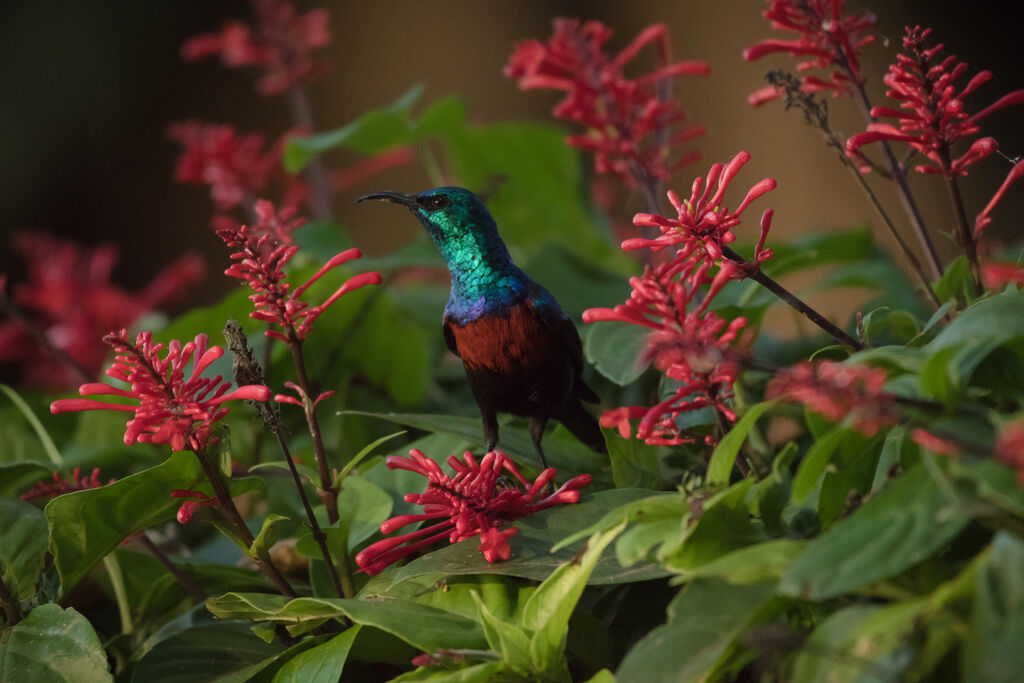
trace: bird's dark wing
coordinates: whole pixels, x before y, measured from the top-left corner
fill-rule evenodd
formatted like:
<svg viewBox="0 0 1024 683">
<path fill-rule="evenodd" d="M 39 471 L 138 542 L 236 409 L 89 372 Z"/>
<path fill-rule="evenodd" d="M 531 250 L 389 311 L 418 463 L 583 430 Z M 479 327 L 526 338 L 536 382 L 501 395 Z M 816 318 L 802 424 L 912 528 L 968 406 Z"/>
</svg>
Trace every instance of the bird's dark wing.
<svg viewBox="0 0 1024 683">
<path fill-rule="evenodd" d="M 558 343 L 558 348 L 563 350 L 572 364 L 574 382 L 572 394 L 589 403 L 596 403 L 600 400 L 596 393 L 582 380 L 583 364 L 582 343 L 575 325 L 560 309 L 541 309 L 536 311 L 540 318 L 552 333 Z"/>
<path fill-rule="evenodd" d="M 451 323 L 446 317 L 443 322 L 443 335 L 447 347 L 452 353 L 458 357 L 462 357 L 458 350 L 454 334 L 451 328 Z"/>
</svg>

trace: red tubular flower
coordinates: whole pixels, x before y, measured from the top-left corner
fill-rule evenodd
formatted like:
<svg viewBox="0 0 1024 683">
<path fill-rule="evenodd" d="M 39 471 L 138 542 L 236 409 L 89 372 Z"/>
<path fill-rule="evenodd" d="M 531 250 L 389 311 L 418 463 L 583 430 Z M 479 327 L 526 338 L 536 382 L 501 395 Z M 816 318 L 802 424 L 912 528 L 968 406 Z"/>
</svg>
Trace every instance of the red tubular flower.
<svg viewBox="0 0 1024 683">
<path fill-rule="evenodd" d="M 269 226 L 287 223 L 295 211 L 287 208 L 278 214 L 270 202 L 262 201 L 255 206 L 259 221 L 253 229 L 245 225 L 218 230 L 218 234 L 229 248 L 238 250 L 230 255 L 237 262 L 224 271 L 227 275 L 244 280 L 255 292 L 249 297 L 256 309 L 249 317 L 278 324 L 286 331 L 268 330 L 265 335 L 287 341 L 290 335 L 302 340 L 309 332 L 316 318 L 345 294 L 361 287 L 383 282 L 378 272 L 362 273 L 347 280 L 319 306 L 310 306 L 300 298 L 309 287 L 331 270 L 362 255 L 359 249 L 349 249 L 334 256 L 306 282 L 293 290 L 285 278 L 284 267 L 299 248 L 275 237 L 275 232 Z"/>
<path fill-rule="evenodd" d="M 591 484 L 591 475 L 585 474 L 572 478 L 552 494 L 534 502 L 534 500 L 557 474 L 554 468 L 545 469 L 532 484 L 528 484 L 508 457 L 500 452 L 488 452 L 479 463 L 469 451 L 464 454 L 463 461 L 452 455 L 446 460 L 456 475 L 446 475 L 438 464 L 416 449 L 411 449 L 409 458 L 393 456 L 387 458 L 388 468 L 411 471 L 429 478 L 423 494 L 406 494 L 405 501 L 424 506 L 424 513 L 400 515 L 381 524 L 381 533 L 386 535 L 411 524 L 428 521 L 432 523 L 415 531 L 376 542 L 357 554 L 355 560 L 360 569 L 371 575 L 379 574 L 385 567 L 443 538 L 454 543 L 479 535 L 481 539 L 480 549 L 488 563 L 508 559 L 512 554 L 508 540 L 518 532 L 515 528 L 499 529 L 503 524 L 554 505 L 577 502 L 580 497 L 579 489 Z M 499 486 L 499 477 L 506 471 L 522 485 Z"/>
<path fill-rule="evenodd" d="M 175 181 L 209 185 L 212 198 L 220 210 L 227 210 L 261 193 L 267 185 L 271 175 L 278 167 L 279 152 L 276 145 L 264 152 L 264 137 L 260 134 L 239 136 L 232 126 L 190 121 L 171 125 L 166 132 L 168 136 L 182 145 L 184 149 L 175 169 Z"/>
<path fill-rule="evenodd" d="M 886 370 L 859 365 L 847 365 L 839 362 L 826 360 L 813 363 L 805 363 L 780 371 L 769 383 L 766 393 L 767 398 L 781 397 L 802 403 L 832 421 L 839 421 L 845 418 L 850 418 L 851 427 L 870 437 L 883 428 L 896 424 L 900 418 L 894 407 L 892 397 L 882 390 L 887 377 Z"/>
<path fill-rule="evenodd" d="M 207 337 L 203 333 L 184 345 L 175 339 L 167 345 L 167 355 L 161 360 L 160 355 L 166 345 L 153 343 L 151 332 L 139 332 L 134 345 L 129 342 L 125 330 L 107 335 L 104 339 L 117 353 L 115 362 L 106 373 L 109 377 L 128 383 L 131 389 L 126 390 L 102 383 L 83 384 L 78 391 L 83 396 L 106 395 L 138 400 L 138 404 L 118 404 L 86 399 L 60 399 L 51 404 L 51 413 L 110 409 L 134 413 L 128 423 L 124 439 L 126 444 L 140 443 L 169 444 L 174 451 L 204 447 L 212 441 L 214 425 L 229 412 L 224 404 L 231 400 L 269 400 L 271 393 L 267 387 L 259 385 L 246 385 L 229 392 L 231 384 L 219 376 L 204 378 L 199 375 L 224 353 L 220 346 L 207 347 Z M 184 367 L 192 359 L 192 373 L 186 376 Z"/>
<path fill-rule="evenodd" d="M 1000 187 L 986 206 L 979 215 L 975 218 L 975 238 L 991 221 L 991 214 L 995 207 L 1005 194 L 1009 186 L 1024 175 L 1024 161 L 1018 161 L 1013 167 L 1004 180 Z"/>
<path fill-rule="evenodd" d="M 950 175 L 966 175 L 966 168 L 995 152 L 998 146 L 993 138 L 980 138 L 973 141 L 965 153 L 953 160 L 949 148 L 956 142 L 972 138 L 980 131 L 977 122 L 983 117 L 1007 106 L 1024 102 L 1024 89 L 1010 93 L 972 117 L 964 109 L 963 99 L 993 77 L 990 71 L 981 71 L 973 77 L 958 91 L 954 83 L 966 72 L 968 65 L 952 55 L 939 59 L 938 54 L 945 48 L 941 43 L 926 49 L 924 43 L 932 30 L 907 27 L 902 45 L 908 54 L 899 54 L 884 80 L 889 89 L 886 95 L 900 102 L 900 108 L 872 107 L 871 116 L 897 119 L 899 127 L 886 123 L 871 123 L 865 132 L 851 137 L 847 142 L 847 151 L 853 155 L 863 145 L 883 140 L 906 142 L 928 159 L 931 163 L 915 166 L 917 172 Z"/>
<path fill-rule="evenodd" d="M 747 320 L 743 316 L 728 322 L 707 309 L 712 299 L 734 274 L 736 269 L 732 262 L 725 262 L 714 278 L 707 276 L 709 265 L 693 256 L 685 257 L 682 251 L 673 261 L 645 269 L 644 275 L 629 280 L 633 289 L 629 301 L 612 309 L 589 309 L 583 313 L 583 322 L 618 321 L 646 326 L 654 330 L 645 354 L 667 377 L 680 383 L 675 394 L 653 407 L 625 407 L 606 412 L 601 419 L 602 426 L 616 426 L 625 439 L 630 434 L 629 419 L 642 418 L 636 436 L 652 444 L 677 444 L 693 442 L 693 436 L 678 428 L 675 421 L 679 414 L 712 406 L 727 419 L 734 421 L 737 417 L 727 403 L 732 396 L 732 388 L 740 369 L 740 356 L 730 348 Z M 700 303 L 689 310 L 701 287 L 706 284 L 710 286 Z"/>
<path fill-rule="evenodd" d="M 1018 471 L 1018 486 L 1024 489 L 1024 419 L 1017 419 L 1004 425 L 998 435 L 995 450 L 996 458 Z"/>
<path fill-rule="evenodd" d="M 911 432 L 911 436 L 914 442 L 936 454 L 948 456 L 957 456 L 959 451 L 955 443 L 934 435 L 922 428 L 916 428 Z"/>
<path fill-rule="evenodd" d="M 687 116 L 677 102 L 666 95 L 669 79 L 683 75 L 707 75 L 711 68 L 703 61 L 670 62 L 667 29 L 662 23 L 648 27 L 614 58 L 604 51 L 604 44 L 612 35 L 611 29 L 596 21 L 581 23 L 574 19 L 559 18 L 554 21 L 554 33 L 546 44 L 532 39 L 519 43 L 504 70 L 506 77 L 517 79 L 521 89 L 549 88 L 567 91 L 566 97 L 554 108 L 554 115 L 585 125 L 586 133 L 567 138 L 568 144 L 595 152 L 595 167 L 598 172 L 615 174 L 628 184 L 635 185 L 638 169 L 650 178 L 667 179 L 673 171 L 700 158 L 697 152 L 675 159 L 669 155 L 674 146 L 705 133 L 703 126 L 678 128 Z M 623 67 L 650 43 L 658 47 L 661 66 L 635 79 L 626 79 Z"/>
<path fill-rule="evenodd" d="M 130 326 L 143 316 L 184 293 L 189 286 L 202 278 L 204 267 L 200 255 L 188 253 L 166 268 L 140 293 L 131 293 L 118 288 L 110 280 L 118 256 L 116 247 L 108 245 L 90 248 L 42 234 L 23 232 L 16 236 L 15 245 L 27 262 L 27 281 L 12 288 L 10 300 L 22 320 L 10 320 L 0 323 L 0 362 L 18 363 L 26 382 L 61 389 L 74 386 L 82 381 L 81 373 L 55 360 L 49 350 L 33 338 L 33 333 L 43 334 L 49 346 L 64 352 L 87 373 L 98 376 L 108 351 L 100 338 L 110 330 Z"/>
<path fill-rule="evenodd" d="M 835 95 L 851 94 L 853 85 L 863 82 L 859 59 L 861 49 L 874 41 L 874 36 L 868 32 L 878 19 L 869 12 L 860 16 L 843 15 L 845 0 L 768 0 L 768 8 L 762 15 L 770 21 L 773 28 L 800 34 L 795 40 L 770 39 L 762 41 L 742 52 L 745 60 L 754 61 L 768 54 L 783 52 L 804 60 L 797 65 L 797 70 L 802 72 L 814 69 L 831 69 L 826 78 L 807 75 L 802 78 L 802 87 L 805 92 L 830 91 Z M 747 101 L 755 107 L 769 100 L 778 98 L 783 94 L 772 85 L 750 94 Z"/>
<path fill-rule="evenodd" d="M 37 498 L 47 498 L 51 499 L 57 496 L 76 491 L 97 488 L 116 481 L 112 479 L 106 482 L 101 481 L 99 468 L 95 468 L 89 476 L 81 477 L 80 468 L 74 468 L 71 480 L 65 479 L 58 471 L 52 474 L 53 481 L 41 481 L 20 496 L 21 500 L 29 500 Z"/>
<path fill-rule="evenodd" d="M 245 66 L 263 67 L 267 73 L 257 81 L 257 91 L 264 95 L 280 94 L 325 72 L 325 63 L 312 56 L 313 51 L 330 44 L 329 13 L 323 9 L 315 9 L 299 16 L 291 3 L 280 0 L 253 0 L 259 23 L 255 34 L 249 26 L 237 21 L 227 22 L 220 33 L 200 35 L 189 40 L 182 46 L 183 59 L 191 60 L 220 55 L 223 64 L 230 68 Z"/>
<path fill-rule="evenodd" d="M 683 258 L 695 254 L 709 264 L 722 257 L 722 247 L 736 240 L 732 229 L 741 222 L 740 216 L 753 201 L 776 187 L 777 183 L 773 178 L 765 178 L 754 185 L 734 211 L 723 205 L 724 194 L 731 181 L 750 158 L 749 152 L 742 151 L 726 165 L 713 164 L 705 180 L 699 177 L 694 180 L 690 200 L 681 200 L 673 190 L 668 192 L 668 199 L 677 212 L 677 218 L 673 219 L 646 213 L 636 213 L 633 223 L 638 226 L 651 226 L 661 228 L 662 234 L 654 239 L 638 238 L 625 240 L 621 245 L 624 250 L 650 248 L 656 251 L 672 246 L 683 245 L 677 251 Z M 760 239 L 756 248 L 753 263 L 757 265 L 772 257 L 772 251 L 763 247 L 770 228 L 773 211 L 769 209 L 762 215 Z"/>
<path fill-rule="evenodd" d="M 1001 262 L 981 262 L 980 267 L 982 282 L 986 289 L 993 290 L 1003 287 L 1011 283 L 1019 285 L 1024 284 L 1024 266 L 1017 263 Z"/>
<path fill-rule="evenodd" d="M 191 498 L 181 505 L 176 516 L 177 521 L 181 524 L 185 524 L 189 522 L 197 510 L 205 506 L 216 506 L 218 502 L 216 498 L 209 496 L 202 492 L 190 490 L 179 490 L 172 490 L 169 495 L 173 498 Z"/>
</svg>

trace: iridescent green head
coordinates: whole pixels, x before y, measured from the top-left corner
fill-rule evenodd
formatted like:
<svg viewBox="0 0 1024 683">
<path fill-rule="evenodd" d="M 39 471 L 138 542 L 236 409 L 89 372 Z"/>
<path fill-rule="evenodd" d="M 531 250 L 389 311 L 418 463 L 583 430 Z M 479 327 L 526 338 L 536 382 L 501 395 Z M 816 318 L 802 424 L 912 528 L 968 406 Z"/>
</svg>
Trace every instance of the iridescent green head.
<svg viewBox="0 0 1024 683">
<path fill-rule="evenodd" d="M 370 194 L 359 198 L 358 202 L 369 200 L 385 200 L 403 205 L 411 211 L 425 227 L 445 259 L 454 278 L 466 275 L 482 267 L 502 269 L 511 263 L 507 249 L 498 234 L 495 222 L 482 201 L 473 193 L 461 187 L 440 187 L 417 194 L 407 194 L 387 191 Z"/>
</svg>

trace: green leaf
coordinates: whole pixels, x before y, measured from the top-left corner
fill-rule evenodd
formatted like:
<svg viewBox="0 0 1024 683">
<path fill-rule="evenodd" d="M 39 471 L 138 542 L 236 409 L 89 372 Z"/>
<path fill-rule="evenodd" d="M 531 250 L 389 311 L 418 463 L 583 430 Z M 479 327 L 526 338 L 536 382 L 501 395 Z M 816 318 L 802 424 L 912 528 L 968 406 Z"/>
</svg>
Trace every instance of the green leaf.
<svg viewBox="0 0 1024 683">
<path fill-rule="evenodd" d="M 916 465 L 900 477 L 889 482 L 873 497 L 848 517 L 841 519 L 808 545 L 779 583 L 780 593 L 812 600 L 825 600 L 896 575 L 932 555 L 961 532 L 970 519 L 957 500 L 950 500 L 922 465 Z"/>
<path fill-rule="evenodd" d="M 361 628 L 357 624 L 322 644 L 301 653 L 287 662 L 273 678 L 273 683 L 336 683 L 340 678 L 353 643 Z"/>
<path fill-rule="evenodd" d="M 372 413 L 359 411 L 344 411 L 348 414 L 379 418 L 414 428 L 451 435 L 475 444 L 482 444 L 482 427 L 479 417 L 474 418 L 439 414 Z M 549 464 L 558 468 L 560 473 L 590 472 L 595 475 L 595 482 L 599 481 L 599 474 L 605 462 L 605 456 L 592 451 L 570 435 L 559 439 L 556 432 L 547 436 L 545 440 L 545 451 Z M 539 468 L 539 460 L 526 428 L 505 424 L 501 428 L 500 448 L 518 462 L 533 465 Z M 447 456 L 440 454 L 429 454 L 440 461 Z"/>
<path fill-rule="evenodd" d="M 715 448 L 708 465 L 707 478 L 710 486 L 724 486 L 728 485 L 735 460 L 747 437 L 757 420 L 777 404 L 778 400 L 770 400 L 751 406 L 736 425 L 732 427 Z"/>
<path fill-rule="evenodd" d="M 628 386 L 641 376 L 650 363 L 641 360 L 641 355 L 645 348 L 651 331 L 644 326 L 615 321 L 609 321 L 585 325 L 584 346 L 586 359 L 603 375 L 620 386 Z"/>
<path fill-rule="evenodd" d="M 803 501 L 819 484 L 827 466 L 833 454 L 839 447 L 841 443 L 850 437 L 851 431 L 841 426 L 837 426 L 815 441 L 802 460 L 794 479 L 792 490 L 792 500 L 796 503 Z"/>
<path fill-rule="evenodd" d="M 480 649 L 487 646 L 478 623 L 448 611 L 409 601 L 390 598 L 342 599 L 314 598 L 300 598 L 289 600 L 280 595 L 228 593 L 217 598 L 209 599 L 206 604 L 211 613 L 222 619 L 268 620 L 294 624 L 331 618 L 347 617 L 354 622 L 386 631 L 423 651 L 432 652 L 440 648 L 459 648 Z"/>
<path fill-rule="evenodd" d="M 951 300 L 962 302 L 970 302 L 974 297 L 974 286 L 970 266 L 965 255 L 960 255 L 945 266 L 943 276 L 934 286 L 934 290 L 940 301 L 947 302 Z"/>
<path fill-rule="evenodd" d="M 334 486 L 340 486 L 345 478 L 361 461 L 372 453 L 377 447 L 390 440 L 407 433 L 407 431 L 403 430 L 379 438 L 367 445 L 348 461 L 336 477 L 333 483 Z"/>
<path fill-rule="evenodd" d="M 311 136 L 301 137 L 293 136 L 288 139 L 283 153 L 282 162 L 287 171 L 294 174 L 302 171 L 312 158 L 328 150 L 343 147 L 369 153 L 388 147 L 411 142 L 407 112 L 423 91 L 423 86 L 419 84 L 414 86 L 388 107 L 367 112 L 353 122 L 335 130 Z"/>
<path fill-rule="evenodd" d="M 488 608 L 485 601 L 474 591 L 471 595 L 477 608 L 479 620 L 490 648 L 499 653 L 504 664 L 521 676 L 527 676 L 533 668 L 530 653 L 530 635 L 518 624 L 512 624 L 496 617 Z"/>
<path fill-rule="evenodd" d="M 248 550 L 249 557 L 258 557 L 265 553 L 269 552 L 270 548 L 276 543 L 281 531 L 280 526 L 282 522 L 291 520 L 289 518 L 273 513 L 269 513 L 263 523 L 261 529 Z"/>
<path fill-rule="evenodd" d="M 38 606 L 15 626 L 0 629 L 0 681 L 42 683 L 112 683 L 107 657 L 99 638 L 88 620 L 72 608 L 64 609 L 53 603 Z"/>
<path fill-rule="evenodd" d="M 194 454 L 190 452 L 176 452 L 161 464 L 102 487 L 75 492 L 55 498 L 44 508 L 50 531 L 50 549 L 65 594 L 101 559 L 128 536 L 173 518 L 181 503 L 180 499 L 170 498 L 170 491 L 177 489 L 191 489 L 211 494 L 212 490 Z M 231 481 L 231 492 L 237 494 L 262 486 L 264 482 L 255 478 Z"/>
<path fill-rule="evenodd" d="M 803 550 L 807 542 L 802 540 L 779 538 L 765 541 L 739 548 L 689 570 L 682 571 L 679 579 L 688 580 L 704 577 L 717 577 L 735 584 L 744 584 L 757 583 L 779 579 Z"/>
<path fill-rule="evenodd" d="M 687 533 L 676 543 L 667 542 L 659 553 L 665 557 L 665 567 L 676 572 L 683 572 L 693 570 L 734 550 L 765 540 L 765 535 L 761 526 L 754 523 L 751 517 L 747 500 L 754 483 L 753 478 L 747 478 L 701 502 L 702 510 L 696 518 L 687 522 Z"/>
<path fill-rule="evenodd" d="M 482 663 L 451 671 L 445 670 L 440 670 L 436 667 L 422 667 L 415 670 L 401 675 L 391 680 L 395 683 L 414 681 L 429 681 L 433 683 L 491 683 L 497 681 L 513 681 L 517 680 L 503 662 L 491 662 Z"/>
<path fill-rule="evenodd" d="M 975 584 L 975 596 L 969 632 L 965 640 L 961 662 L 961 673 L 963 680 L 1002 681 L 1009 683 L 1019 680 L 1024 663 L 1024 602 L 1024 541 L 1008 532 L 1000 531 L 992 539 L 990 555 L 977 572 Z"/>
<path fill-rule="evenodd" d="M 529 648 L 533 669 L 537 672 L 547 672 L 557 669 L 564 669 L 568 679 L 564 656 L 566 638 L 570 618 L 605 548 L 626 527 L 624 522 L 617 527 L 595 535 L 588 541 L 586 549 L 582 555 L 561 566 L 544 580 L 525 605 L 521 619 L 524 628 L 532 633 Z"/>
<path fill-rule="evenodd" d="M 51 471 L 49 467 L 38 462 L 26 461 L 18 461 L 9 463 L 0 463 L 0 497 L 16 496 L 38 482 L 51 479 Z"/>
<path fill-rule="evenodd" d="M 928 352 L 932 353 L 945 348 L 964 345 L 987 344 L 993 343 L 999 345 L 1007 343 L 1024 337 L 1024 292 L 1012 289 L 991 297 L 977 301 L 962 313 L 937 335 L 935 339 L 924 347 Z"/>
<path fill-rule="evenodd" d="M 33 597 L 36 593 L 36 586 L 42 572 L 47 548 L 46 520 L 41 510 L 28 503 L 14 500 L 0 499 L 0 577 L 18 601 Z"/>
<path fill-rule="evenodd" d="M 616 674 L 616 679 L 622 681 L 643 681 L 647 683 L 674 683 L 705 680 L 713 670 L 728 658 L 736 641 L 750 624 L 772 609 L 774 586 L 772 582 L 743 585 L 733 585 L 718 579 L 697 579 L 680 592 L 669 605 L 667 623 L 652 630 L 627 653 Z"/>
<path fill-rule="evenodd" d="M 512 558 L 504 562 L 488 563 L 479 551 L 479 538 L 473 538 L 436 550 L 413 561 L 398 570 L 394 580 L 395 584 L 419 576 L 436 573 L 453 575 L 480 574 L 500 574 L 540 580 L 548 577 L 559 565 L 574 558 L 583 548 L 583 540 L 553 551 L 551 546 L 574 533 L 591 526 L 592 522 L 610 508 L 615 508 L 649 495 L 649 491 L 630 489 L 613 489 L 583 496 L 579 502 L 548 509 L 519 520 L 514 524 L 520 531 L 510 539 Z M 664 569 L 652 563 L 623 568 L 613 557 L 602 557 L 589 579 L 595 585 L 646 580 L 667 575 Z M 607 528 L 617 526 L 617 520 Z"/>
<path fill-rule="evenodd" d="M 632 488 L 657 489 L 664 488 L 665 484 L 661 469 L 661 455 L 658 447 L 649 445 L 638 439 L 632 438 L 623 439 L 613 430 L 603 429 L 610 459 L 615 486 L 619 488 Z"/>
<path fill-rule="evenodd" d="M 133 670 L 131 681 L 141 683 L 156 681 L 163 683 L 192 683 L 196 681 L 224 683 L 240 683 L 247 681 L 285 652 L 285 646 L 276 641 L 268 643 L 252 633 L 249 623 L 242 621 L 226 621 L 185 629 L 160 641 L 142 657 Z"/>
<path fill-rule="evenodd" d="M 392 511 L 393 505 L 392 499 L 383 489 L 361 477 L 348 477 L 344 479 L 338 499 L 338 506 L 340 517 L 348 527 L 348 549 L 352 550 L 379 530 L 380 524 L 388 518 Z"/>
<path fill-rule="evenodd" d="M 63 467 L 64 462 L 52 439 L 36 415 L 18 393 L 6 384 L 0 384 L 0 389 L 17 408 L 36 434 L 39 439 L 44 451 L 52 463 L 58 468 Z"/>
</svg>

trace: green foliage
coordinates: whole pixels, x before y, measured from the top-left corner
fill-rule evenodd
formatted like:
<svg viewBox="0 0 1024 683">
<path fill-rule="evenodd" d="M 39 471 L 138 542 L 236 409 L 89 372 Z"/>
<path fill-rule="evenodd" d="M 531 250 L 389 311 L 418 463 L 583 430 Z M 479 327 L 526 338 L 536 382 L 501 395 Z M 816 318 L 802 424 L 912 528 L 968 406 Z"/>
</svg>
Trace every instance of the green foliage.
<svg viewBox="0 0 1024 683">
<path fill-rule="evenodd" d="M 107 683 L 113 681 L 102 643 L 88 620 L 74 609 L 63 609 L 55 604 L 45 604 L 38 607 L 17 624 L 0 629 L 0 680 L 48 683 Z"/>
</svg>

